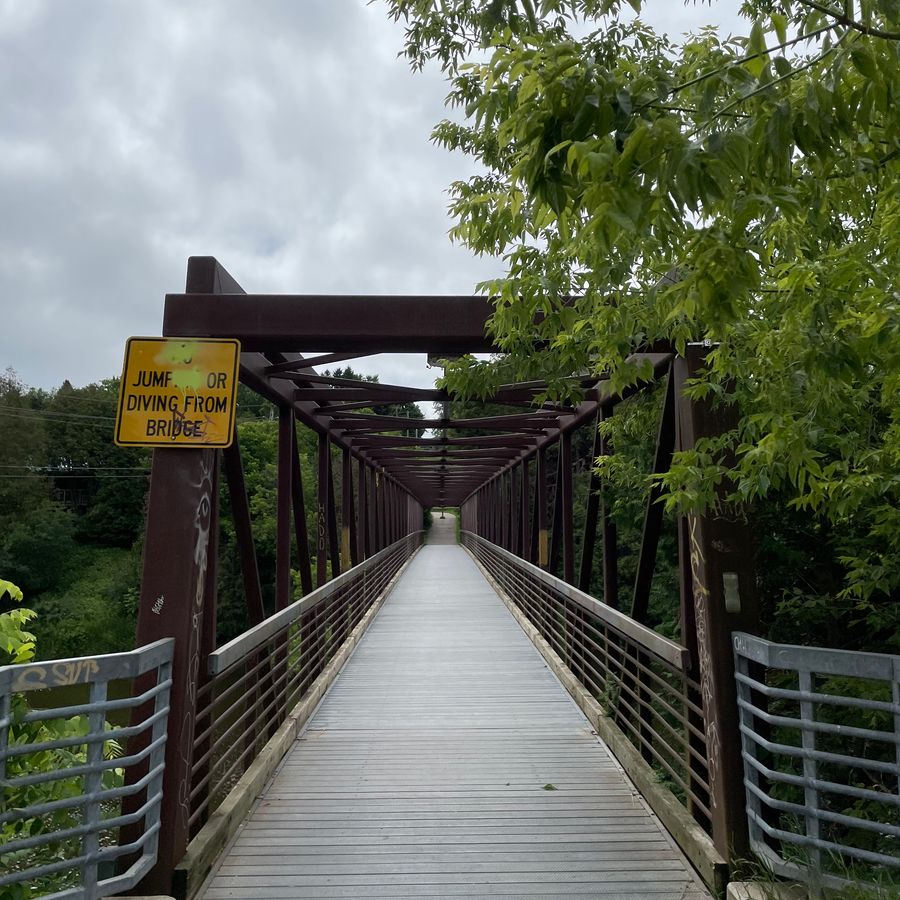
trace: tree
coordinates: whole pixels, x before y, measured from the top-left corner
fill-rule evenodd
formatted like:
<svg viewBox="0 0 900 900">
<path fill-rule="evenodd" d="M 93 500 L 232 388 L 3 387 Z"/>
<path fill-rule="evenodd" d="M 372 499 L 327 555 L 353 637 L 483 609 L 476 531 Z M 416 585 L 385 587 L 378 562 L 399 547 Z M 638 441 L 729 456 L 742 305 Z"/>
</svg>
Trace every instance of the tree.
<svg viewBox="0 0 900 900">
<path fill-rule="evenodd" d="M 405 54 L 415 69 L 435 60 L 449 79 L 449 100 L 462 114 L 435 127 L 434 140 L 477 161 L 481 173 L 452 187 L 453 237 L 477 253 L 504 257 L 507 275 L 480 286 L 497 299 L 491 329 L 505 355 L 497 361 L 462 360 L 447 367 L 446 385 L 466 396 L 486 396 L 493 385 L 511 378 L 546 378 L 550 397 L 566 396 L 569 374 L 587 369 L 608 374 L 615 389 L 635 383 L 643 373 L 626 358 L 649 343 L 682 350 L 689 341 L 709 342 L 706 369 L 689 388 L 694 397 L 711 395 L 739 405 L 739 425 L 730 433 L 676 456 L 664 480 L 670 508 L 701 510 L 716 502 L 716 487 L 727 485 L 730 502 L 746 505 L 768 497 L 828 526 L 843 573 L 838 591 L 859 615 L 878 617 L 900 593 L 900 162 L 900 4 L 895 0 L 858 0 L 837 6 L 824 0 L 749 0 L 743 7 L 748 36 L 724 39 L 712 26 L 676 44 L 624 11 L 620 0 L 454 0 L 387 0 L 391 17 L 406 22 Z M 536 339 L 547 349 L 533 354 Z"/>
<path fill-rule="evenodd" d="M 112 441 L 118 390 L 119 378 L 112 378 L 76 389 L 67 380 L 53 395 L 46 413 L 46 465 L 53 474 L 57 496 L 76 512 L 76 534 L 81 540 L 103 546 L 131 547 L 142 533 L 149 473 L 150 453 L 147 449 L 118 447 Z"/>
</svg>

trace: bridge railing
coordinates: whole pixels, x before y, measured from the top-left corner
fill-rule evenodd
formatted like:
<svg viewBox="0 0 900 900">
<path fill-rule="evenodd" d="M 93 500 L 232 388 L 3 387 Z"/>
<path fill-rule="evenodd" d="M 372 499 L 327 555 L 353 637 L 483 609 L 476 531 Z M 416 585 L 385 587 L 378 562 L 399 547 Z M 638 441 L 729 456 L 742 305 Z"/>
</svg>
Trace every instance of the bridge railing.
<svg viewBox="0 0 900 900">
<path fill-rule="evenodd" d="M 191 829 L 195 832 L 228 794 L 296 704 L 300 703 L 329 661 L 421 543 L 423 531 L 406 536 L 252 628 L 209 655 L 207 662 L 209 678 L 197 691 L 197 720 L 190 785 Z"/>
<path fill-rule="evenodd" d="M 468 531 L 462 532 L 462 542 L 556 652 L 643 757 L 703 827 L 709 829 L 709 777 L 700 685 L 690 674 L 689 650 L 506 550 Z"/>
<path fill-rule="evenodd" d="M 738 632 L 733 638 L 751 848 L 778 874 L 837 889 L 853 879 L 885 875 L 895 887 L 900 875 L 900 656 L 778 644 Z"/>
<path fill-rule="evenodd" d="M 14 885 L 25 885 L 42 897 L 91 899 L 133 888 L 156 861 L 174 640 L 166 639 L 126 653 L 0 667 L 0 893 Z M 126 785 L 124 771 L 133 768 L 142 774 Z M 121 804 L 127 796 L 138 800 L 126 815 Z M 119 831 L 127 826 L 130 843 L 118 845 Z M 136 677 L 145 675 L 138 695 L 133 688 Z M 124 756 L 126 744 L 140 749 Z"/>
</svg>

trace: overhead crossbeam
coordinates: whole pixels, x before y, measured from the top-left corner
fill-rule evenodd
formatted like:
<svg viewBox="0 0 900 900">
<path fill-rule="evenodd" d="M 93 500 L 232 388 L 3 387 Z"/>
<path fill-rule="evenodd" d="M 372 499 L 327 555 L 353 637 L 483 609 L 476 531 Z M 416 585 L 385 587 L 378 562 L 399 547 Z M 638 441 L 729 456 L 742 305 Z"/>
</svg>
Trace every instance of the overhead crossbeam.
<svg viewBox="0 0 900 900">
<path fill-rule="evenodd" d="M 570 380 L 575 406 L 535 402 L 548 388 L 542 380 L 501 385 L 489 400 L 491 415 L 420 419 L 383 413 L 383 408 L 411 402 L 446 402 L 453 399 L 446 390 L 356 380 L 318 372 L 315 368 L 384 352 L 424 353 L 434 357 L 498 350 L 485 328 L 494 308 L 490 299 L 479 296 L 348 296 L 241 294 L 235 283 L 234 292 L 168 294 L 165 303 L 164 334 L 188 337 L 237 337 L 242 343 L 241 380 L 281 408 L 290 407 L 298 419 L 346 453 L 397 483 L 424 505 L 461 503 L 472 490 L 509 470 L 596 414 L 597 407 L 611 401 L 602 377 L 576 372 Z M 495 414 L 497 404 L 509 404 L 509 414 Z M 304 357 L 296 349 L 315 354 Z"/>
<path fill-rule="evenodd" d="M 318 352 L 340 352 L 357 351 L 369 353 L 404 352 L 461 354 L 499 350 L 485 332 L 485 324 L 494 311 L 490 298 L 477 296 L 331 296 L 327 295 L 207 294 L 186 293 L 166 295 L 164 326 L 166 333 L 188 337 L 240 337 L 243 349 L 254 352 L 277 351 L 294 348 Z"/>
</svg>

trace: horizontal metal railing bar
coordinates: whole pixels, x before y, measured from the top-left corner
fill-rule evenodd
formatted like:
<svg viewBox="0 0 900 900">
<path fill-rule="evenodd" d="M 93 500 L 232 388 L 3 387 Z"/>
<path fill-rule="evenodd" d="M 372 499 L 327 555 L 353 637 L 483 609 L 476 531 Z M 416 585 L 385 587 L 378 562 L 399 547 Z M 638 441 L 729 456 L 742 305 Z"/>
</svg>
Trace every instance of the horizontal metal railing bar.
<svg viewBox="0 0 900 900">
<path fill-rule="evenodd" d="M 669 774 L 686 794 L 691 794 L 690 787 L 687 780 L 688 776 L 675 771 L 672 767 L 671 761 L 666 759 L 653 742 L 647 740 L 640 732 L 640 724 L 636 724 L 628 717 L 614 713 L 611 717 L 617 724 L 632 734 L 632 742 L 637 749 L 646 749 Z M 676 759 L 688 770 L 687 762 L 669 745 L 658 735 L 654 733 L 653 737 L 658 737 L 662 745 L 668 750 L 672 757 Z M 627 707 L 632 712 L 634 716 L 634 711 Z"/>
<path fill-rule="evenodd" d="M 855 845 L 876 835 L 896 841 L 900 836 L 897 814 L 900 798 L 895 787 L 900 781 L 900 656 L 779 644 L 737 632 L 733 637 L 748 819 L 751 825 L 751 844 L 776 872 L 831 886 L 847 884 L 846 862 L 855 860 L 880 866 L 900 867 L 900 857 Z M 839 684 L 834 694 L 825 693 L 831 685 L 816 682 L 816 677 L 837 677 L 864 681 L 868 693 L 877 682 L 883 699 L 845 695 L 854 688 Z M 866 723 L 873 712 L 895 731 L 819 720 L 823 713 L 863 714 Z M 822 735 L 844 740 L 846 753 L 836 753 L 818 748 L 816 737 Z M 757 696 L 797 706 L 793 715 L 772 714 Z M 775 726 L 779 740 L 771 740 L 758 734 L 758 722 Z M 845 812 L 832 810 L 828 795 L 843 798 L 839 806 L 848 806 L 846 797 L 857 802 Z M 808 860 L 790 859 L 790 845 L 811 850 Z M 773 796 L 781 784 L 792 787 L 794 800 Z M 797 688 L 768 683 L 786 675 L 796 679 Z M 754 678 L 748 669 L 752 661 L 769 671 Z M 857 750 L 884 756 L 880 759 L 850 755 Z M 888 784 L 880 791 L 876 773 L 883 774 Z M 801 739 L 805 747 L 780 742 Z M 818 832 L 822 826 L 828 828 L 826 840 Z M 822 850 L 833 856 L 834 862 L 821 855 Z M 820 764 L 828 766 L 820 778 Z"/>
<path fill-rule="evenodd" d="M 672 641 L 558 578 L 471 532 L 464 532 L 466 537 L 486 545 L 488 550 L 574 602 L 595 617 L 602 620 L 635 642 L 643 649 L 663 659 L 680 671 L 690 670 L 690 654 L 686 648 Z"/>
<path fill-rule="evenodd" d="M 147 856 L 142 856 L 125 872 L 121 875 L 102 881 L 101 885 L 108 896 L 112 896 L 128 890 L 138 884 L 152 868 L 154 864 L 153 860 Z M 160 830 L 158 825 L 152 829 L 154 834 Z M 49 897 L 45 900 L 57 900 L 53 897 Z M 63 900 L 61 896 L 58 900 Z"/>
<path fill-rule="evenodd" d="M 324 616 L 316 629 L 308 651 L 303 651 L 292 661 L 290 657 L 304 641 L 299 632 L 290 639 L 287 648 L 275 648 L 272 655 L 287 654 L 274 664 L 267 658 L 269 668 L 263 677 L 266 682 L 262 697 L 268 697 L 271 693 L 294 695 L 298 682 L 308 675 L 311 668 L 320 662 L 324 651 L 321 639 L 330 622 Z M 220 699 L 244 682 L 261 667 L 258 663 L 253 669 L 241 675 L 222 695 L 216 696 L 198 716 L 198 721 L 207 718 L 226 718 L 241 704 L 246 702 L 246 696 L 242 695 L 224 710 L 217 708 Z M 344 608 L 334 611 L 340 616 L 350 615 L 354 621 L 366 606 L 366 597 L 360 591 L 356 598 L 348 601 Z M 251 705 L 221 734 L 217 736 L 217 745 L 221 746 L 229 735 L 254 712 Z M 194 739 L 197 747 L 211 737 L 215 729 L 215 720 Z M 197 770 L 211 758 L 217 748 L 212 748 L 194 761 L 193 770 Z M 294 622 L 270 639 L 274 643 L 281 639 Z M 332 645 L 335 649 L 342 643 L 341 632 L 333 637 Z M 237 742 L 247 731 L 243 731 L 228 747 Z M 316 659 L 308 658 L 301 663 L 304 656 L 310 657 L 316 653 Z M 266 711 L 273 705 L 271 701 L 266 705 Z M 380 591 L 376 591 L 371 599 L 375 598 Z"/>
<path fill-rule="evenodd" d="M 52 812 L 79 807 L 91 802 L 99 801 L 104 802 L 139 793 L 144 789 L 152 778 L 162 773 L 164 767 L 161 763 L 135 783 L 115 788 L 110 788 L 45 803 L 31 805 L 25 808 L 19 808 L 0 814 L 0 824 L 34 816 L 40 816 Z M 165 744 L 165 736 L 151 744 L 146 753 L 135 754 L 134 761 L 140 761 L 150 755 L 153 749 Z M 99 771 L 109 771 L 111 767 L 105 767 Z M 72 774 L 71 769 L 66 772 Z M 113 762 L 120 763 L 119 759 Z"/>
<path fill-rule="evenodd" d="M 264 676 L 267 682 L 260 699 L 267 699 L 260 709 L 260 701 L 250 705 L 245 711 L 217 740 L 216 748 L 212 748 L 194 763 L 193 769 L 194 773 L 213 756 L 217 748 L 220 752 L 225 745 L 226 752 L 223 757 L 227 757 L 227 752 L 246 737 L 249 729 L 245 728 L 239 732 L 226 744 L 226 737 L 232 735 L 239 724 L 243 724 L 248 718 L 252 718 L 251 728 L 255 728 L 261 723 L 268 720 L 268 716 L 281 702 L 284 696 L 295 696 L 298 683 L 308 677 L 311 669 L 323 662 L 326 650 L 321 641 L 314 641 L 310 651 L 316 654 L 315 658 L 307 661 L 298 671 L 287 667 L 288 659 L 284 658 L 273 666 L 272 672 Z M 214 764 L 211 771 L 195 785 L 190 793 L 193 800 L 212 779 L 223 781 L 234 771 L 239 763 L 254 749 L 252 745 L 246 748 L 224 773 L 218 773 L 218 766 Z M 328 624 L 326 620 L 317 629 L 324 632 Z M 218 714 L 224 716 L 237 704 L 232 704 L 228 711 Z M 339 644 L 336 640 L 333 645 L 335 650 Z M 276 667 L 279 672 L 273 676 Z"/>
<path fill-rule="evenodd" d="M 270 669 L 264 677 L 266 683 L 258 687 L 262 695 L 261 699 L 281 692 L 287 683 L 289 675 L 289 660 L 284 657 L 273 662 Z M 225 745 L 228 737 L 244 722 L 253 707 L 246 707 L 236 720 L 230 723 L 225 730 L 216 736 L 217 743 Z M 216 726 L 215 718 L 211 715 L 214 707 L 210 707 L 209 711 L 203 714 L 202 718 L 210 717 L 214 721 L 194 740 L 194 747 L 199 746 L 213 734 Z M 241 696 L 227 708 L 216 712 L 217 718 L 227 718 L 238 705 L 247 701 L 246 696 Z M 194 761 L 193 768 L 197 768 L 202 764 L 203 759 Z"/>
<path fill-rule="evenodd" d="M 204 703 L 197 716 L 200 729 L 195 737 L 189 800 L 192 809 L 189 818 L 192 827 L 221 801 L 220 791 L 230 789 L 232 781 L 259 752 L 270 725 L 282 721 L 280 717 L 301 700 L 317 677 L 422 540 L 420 531 L 401 538 L 359 566 L 354 567 L 232 641 L 214 654 L 219 660 L 207 664 L 211 676 L 202 689 Z M 223 733 L 216 733 L 223 718 L 227 724 Z"/>
<path fill-rule="evenodd" d="M 175 641 L 169 638 L 123 653 L 13 665 L 0 669 L 0 692 L 7 710 L 10 696 L 40 690 L 56 701 L 55 690 L 67 688 L 89 689 L 90 701 L 29 710 L 14 717 L 7 715 L 0 731 L 0 767 L 4 772 L 0 789 L 21 788 L 27 792 L 16 809 L 7 804 L 0 815 L 0 825 L 13 827 L 20 833 L 1 848 L 4 857 L 16 855 L 17 870 L 2 873 L 0 884 L 33 884 L 35 879 L 66 871 L 78 876 L 79 886 L 52 893 L 50 898 L 106 896 L 110 883 L 123 890 L 134 886 L 139 872 L 147 872 L 156 860 L 162 780 L 165 767 L 164 752 Z M 16 744 L 21 735 L 8 732 L 8 726 L 63 719 L 76 721 L 84 732 L 61 738 Z M 112 699 L 107 694 L 111 681 L 129 682 L 152 671 L 154 685 L 138 694 Z M 97 868 L 99 862 L 118 858 L 126 853 L 139 853 L 141 857 L 115 879 L 102 878 Z M 105 758 L 104 746 L 140 735 L 148 735 L 147 745 L 126 756 Z M 75 783 L 73 790 L 46 802 L 33 802 L 32 787 L 62 781 Z M 138 709 L 143 713 L 148 704 L 151 709 L 138 724 L 110 728 L 108 720 L 112 713 Z M 139 838 L 126 847 L 110 846 L 122 827 L 138 824 Z M 146 766 L 133 783 L 110 782 L 107 776 L 116 771 L 133 770 L 136 765 Z M 50 771 L 37 771 L 27 765 L 29 755 L 45 754 Z M 6 773 L 6 760 L 17 760 L 26 766 L 24 775 Z M 36 834 L 22 826 L 32 819 L 52 830 Z M 123 813 L 121 800 L 133 796 L 141 808 Z M 48 821 L 45 817 L 62 815 L 62 822 Z"/>
<path fill-rule="evenodd" d="M 118 742 L 120 738 L 129 738 L 144 732 L 158 720 L 167 717 L 170 707 L 166 706 L 154 712 L 138 725 L 115 728 L 103 733 L 90 733 L 80 736 L 38 743 L 9 746 L 2 754 L 3 758 L 11 758 L 38 752 L 49 749 L 64 749 L 69 747 L 114 741 Z M 22 785 L 40 783 L 37 781 L 26 781 L 27 778 L 34 778 L 38 776 L 23 776 L 11 783 Z M 69 777 L 72 773 L 73 769 L 63 769 L 56 777 Z M 55 773 L 43 773 L 48 776 Z M 54 780 L 52 777 L 44 780 Z"/>
<path fill-rule="evenodd" d="M 850 756 L 816 749 L 784 744 L 766 739 L 743 724 L 739 727 L 742 734 L 764 749 L 774 754 L 781 754 L 801 758 L 841 765 L 853 768 L 862 768 L 885 772 L 891 774 L 896 774 L 898 766 L 896 762 L 890 762 Z"/>
<path fill-rule="evenodd" d="M 21 693 L 99 681 L 111 681 L 129 679 L 145 673 L 171 661 L 174 647 L 174 638 L 164 638 L 133 651 L 99 655 L 90 659 L 72 658 L 13 665 L 0 667 L 0 693 L 7 692 Z M 30 676 L 45 678 L 48 673 L 58 681 L 34 680 Z M 63 667 L 75 668 L 75 674 L 63 672 Z"/>
<path fill-rule="evenodd" d="M 686 707 L 686 713 L 694 712 L 702 717 L 702 709 L 691 702 L 684 692 L 679 691 L 650 668 L 639 662 L 635 662 L 636 670 L 646 674 L 660 688 L 665 690 L 670 694 L 678 698 Z M 689 727 L 692 727 L 685 717 L 672 710 L 673 715 Z M 606 663 L 607 668 L 614 677 L 619 678 L 624 677 L 613 673 L 611 664 Z M 592 640 L 592 645 L 601 650 L 598 642 Z M 659 697 L 659 691 L 655 691 L 656 696 L 664 703 L 667 702 Z M 698 730 L 697 737 L 704 737 L 703 733 Z M 632 661 L 634 657 L 625 657 L 625 661 Z M 676 671 L 676 675 L 683 678 L 683 673 Z M 636 645 L 630 644 L 635 649 L 640 649 Z M 623 667 L 625 662 L 619 663 Z M 599 666 L 603 664 L 598 660 Z"/>
<path fill-rule="evenodd" d="M 279 675 L 279 681 L 264 691 L 263 696 L 269 698 L 265 705 L 259 708 L 259 703 L 249 706 L 242 720 L 249 715 L 254 717 L 249 728 L 241 731 L 225 746 L 221 738 L 217 741 L 216 748 L 211 748 L 199 763 L 195 763 L 192 769 L 192 776 L 213 756 L 216 749 L 222 751 L 221 764 L 213 763 L 207 773 L 192 785 L 189 801 L 195 806 L 189 820 L 192 825 L 209 806 L 211 799 L 207 794 L 199 804 L 195 804 L 196 800 L 210 784 L 214 788 L 227 780 L 237 770 L 243 771 L 243 765 L 249 755 L 255 756 L 258 751 L 255 740 L 233 759 L 227 769 L 222 772 L 222 767 L 228 760 L 228 755 L 231 750 L 245 740 L 249 731 L 254 731 L 270 721 L 270 715 L 281 705 L 283 697 L 291 691 L 291 683 L 295 685 L 306 676 L 308 672 L 297 673 L 290 682 L 284 682 L 289 673 L 285 671 Z M 291 701 L 284 705 L 289 709 Z M 323 655 L 320 649 L 319 656 Z"/>
<path fill-rule="evenodd" d="M 654 720 L 663 724 L 675 738 L 678 742 L 684 744 L 686 749 L 690 746 L 688 740 L 677 732 L 671 724 L 667 722 L 659 711 L 654 708 L 652 704 L 654 700 L 659 700 L 658 695 L 654 694 L 652 700 L 643 699 L 639 694 L 641 688 L 637 682 L 636 673 L 628 673 L 618 674 L 607 668 L 605 673 L 599 669 L 594 670 L 600 675 L 613 680 L 618 688 L 634 700 L 640 708 L 646 710 L 652 715 Z M 672 709 L 668 707 L 680 724 L 690 728 L 689 723 Z M 634 715 L 639 716 L 639 712 L 632 706 L 619 699 L 621 703 Z M 565 649 L 554 639 L 550 641 L 557 650 Z M 705 759 L 698 752 L 694 752 L 698 761 L 705 763 Z M 634 688 L 628 684 L 628 675 L 632 675 L 631 680 L 635 682 Z M 647 674 L 652 674 L 645 668 L 641 666 L 638 671 Z M 596 682 L 593 686 L 595 690 L 600 687 Z M 703 735 L 698 731 L 698 737 Z M 650 726 L 649 722 L 645 725 Z"/>
<path fill-rule="evenodd" d="M 153 699 L 159 694 L 169 689 L 172 683 L 170 679 L 157 684 L 137 697 L 109 699 L 96 703 L 89 703 L 72 706 L 49 707 L 45 709 L 33 710 L 21 717 L 20 721 L 28 723 L 81 716 L 86 716 L 94 712 L 101 712 L 106 713 L 135 708 Z M 103 679 L 92 679 L 92 683 L 105 681 Z"/>
<path fill-rule="evenodd" d="M 762 638 L 737 631 L 733 636 L 733 642 L 736 652 L 749 659 L 773 669 L 797 670 L 826 675 L 842 675 L 856 678 L 889 681 L 900 681 L 900 657 L 877 653 L 783 644 L 768 641 Z"/>
<path fill-rule="evenodd" d="M 158 823 L 148 827 L 138 840 L 128 845 L 102 848 L 94 853 L 81 855 L 38 867 L 29 868 L 27 872 L 32 880 L 59 872 L 77 868 L 88 863 L 112 860 L 141 849 L 149 838 L 158 833 L 161 827 Z M 83 895 L 80 887 L 48 895 L 43 900 L 51 900 L 58 897 Z M 153 861 L 145 858 L 140 860 L 129 872 L 133 875 L 138 864 L 143 863 L 145 869 L 152 868 Z M 110 882 L 102 879 L 98 884 L 104 888 L 104 894 L 109 890 Z M 15 883 L 15 876 L 11 875 L 9 881 L 0 876 L 0 886 L 6 883 Z M 122 880 L 129 873 L 123 873 Z"/>
<path fill-rule="evenodd" d="M 290 629 L 300 623 L 296 620 L 284 626 L 248 655 L 235 661 L 227 668 L 221 670 L 211 677 L 204 686 L 204 695 L 210 695 L 222 682 L 227 680 L 240 664 L 245 664 L 250 660 L 255 660 L 250 668 L 245 668 L 237 680 L 227 685 L 225 689 L 202 706 L 198 706 L 198 718 L 206 715 L 252 676 L 269 673 L 272 662 L 272 656 L 275 649 L 282 651 L 283 647 L 276 647 L 277 643 L 282 642 L 285 636 L 290 634 Z M 321 606 L 307 615 L 312 616 L 311 622 L 316 623 L 313 633 L 317 633 L 323 627 L 322 622 L 327 612 L 327 607 Z M 288 638 L 288 646 L 290 650 L 300 639 L 300 635 L 296 634 Z"/>
<path fill-rule="evenodd" d="M 620 724 L 625 724 L 633 734 L 637 745 L 647 748 L 662 760 L 656 752 L 655 746 L 652 741 L 648 740 L 648 736 L 657 739 L 662 746 L 687 769 L 687 761 L 684 754 L 693 755 L 697 761 L 705 764 L 707 760 L 698 753 L 693 754 L 689 753 L 690 744 L 674 731 L 679 747 L 686 753 L 680 753 L 648 722 L 641 717 L 639 709 L 622 699 L 621 694 L 615 703 L 617 709 L 610 715 Z M 631 715 L 626 717 L 620 713 L 619 706 Z M 646 736 L 640 732 L 642 728 L 650 733 Z M 680 780 L 684 776 L 672 774 Z"/>
<path fill-rule="evenodd" d="M 815 778 L 807 778 L 802 776 L 771 769 L 755 758 L 748 758 L 747 762 L 757 771 L 772 781 L 788 784 L 799 787 L 808 787 L 813 788 L 823 793 L 831 793 L 858 798 L 900 807 L 900 794 L 877 791 Z"/>
<path fill-rule="evenodd" d="M 776 688 L 758 681 L 750 676 L 737 672 L 736 677 L 739 682 L 747 685 L 764 696 L 780 699 L 808 702 L 824 705 L 864 709 L 868 711 L 877 710 L 900 716 L 900 705 L 889 701 L 882 701 L 863 698 L 804 691 L 787 688 Z"/>
<path fill-rule="evenodd" d="M 270 645 L 268 649 L 260 648 L 251 655 L 260 657 L 251 669 L 246 670 L 220 694 L 216 696 L 198 712 L 198 721 L 208 718 L 225 718 L 247 698 L 242 693 L 226 709 L 221 709 L 222 700 L 237 692 L 255 675 L 257 682 L 273 682 L 276 671 L 278 684 L 283 683 L 285 666 L 294 671 L 308 669 L 313 661 L 312 654 L 321 655 L 320 645 L 329 624 L 326 609 L 321 607 L 322 615 L 316 610 L 315 629 L 304 637 L 298 632 L 291 636 L 289 630 L 298 623 L 291 623 L 267 641 Z M 195 747 L 207 739 L 215 729 L 215 720 L 195 737 Z M 233 664 L 230 668 L 216 675 L 208 684 L 213 687 L 238 664 Z M 309 643 L 308 649 L 302 649 L 296 659 L 289 658 L 305 643 Z M 365 600 L 363 595 L 353 601 L 355 611 Z M 286 637 L 286 646 L 275 646 Z M 273 664 L 272 657 L 282 657 Z M 265 693 L 270 691 L 266 686 Z"/>
<path fill-rule="evenodd" d="M 224 670 L 249 654 L 275 634 L 356 578 L 364 577 L 368 571 L 390 556 L 413 537 L 422 532 L 414 532 L 385 548 L 358 565 L 342 573 L 323 585 L 234 639 L 208 656 L 208 674 L 215 675 Z"/>
<path fill-rule="evenodd" d="M 263 693 L 264 705 L 260 703 L 249 705 L 239 722 L 233 723 L 222 735 L 218 736 L 215 746 L 211 747 L 202 758 L 198 759 L 192 767 L 192 776 L 196 776 L 197 772 L 210 760 L 217 750 L 220 754 L 219 760 L 212 764 L 209 771 L 198 781 L 192 785 L 190 796 L 192 800 L 210 781 L 224 781 L 233 770 L 233 766 L 223 773 L 218 772 L 227 760 L 229 751 L 246 738 L 248 733 L 253 732 L 262 725 L 269 722 L 268 716 L 279 706 L 284 692 L 284 685 L 279 682 L 274 684 Z M 234 728 L 250 716 L 252 720 L 250 726 L 235 733 Z M 251 746 L 238 758 L 238 762 L 253 747 Z M 232 734 L 234 739 L 227 740 Z"/>
<path fill-rule="evenodd" d="M 692 711 L 702 715 L 702 710 L 690 702 L 686 696 L 633 656 L 626 653 L 627 648 L 643 653 L 642 648 L 626 636 L 627 647 L 616 647 L 621 650 L 622 659 L 616 663 L 622 672 L 615 672 L 610 661 L 602 662 L 587 648 L 592 647 L 609 656 L 595 638 L 588 643 L 579 643 L 576 637 L 571 649 L 579 650 L 583 656 L 593 661 L 595 669 L 607 678 L 613 679 L 618 686 L 636 700 L 639 705 L 651 713 L 655 721 L 662 722 L 673 736 L 678 734 L 651 703 L 658 702 L 681 724 L 688 729 L 699 739 L 705 741 L 705 734 L 690 721 L 688 713 L 682 714 L 673 708 L 658 691 L 654 691 L 653 702 L 643 699 L 627 684 L 627 680 L 638 681 L 637 673 L 647 675 L 655 684 L 683 702 Z M 678 739 L 699 762 L 706 764 L 705 758 L 685 739 L 678 735 Z M 549 641 L 559 653 L 570 648 L 561 645 L 552 633 Z M 578 623 L 585 627 L 585 632 L 592 631 L 599 636 L 597 629 L 588 620 Z M 575 623 L 566 615 L 566 622 L 574 631 Z M 569 607 L 563 602 L 561 610 L 568 614 Z M 559 602 L 552 594 L 543 599 Z M 631 673 L 625 669 L 625 665 L 632 665 L 634 669 Z M 676 669 L 675 674 L 682 678 L 683 674 Z M 604 634 L 604 638 L 608 641 L 608 636 Z"/>
<path fill-rule="evenodd" d="M 900 826 L 895 826 L 887 823 L 850 816 L 820 808 L 814 811 L 815 817 L 820 820 L 852 828 L 900 837 Z M 744 781 L 747 789 L 757 797 L 760 801 L 770 808 L 804 817 L 810 815 L 810 810 L 804 805 L 784 800 L 780 800 L 772 797 L 748 779 Z M 896 863 L 900 866 L 900 858 Z"/>
<path fill-rule="evenodd" d="M 788 831 L 774 827 L 752 810 L 748 810 L 748 815 L 754 824 L 769 836 L 781 841 L 848 856 L 877 865 L 888 865 L 894 867 L 900 866 L 900 858 L 820 839 L 810 837 L 806 835 Z"/>
<path fill-rule="evenodd" d="M 827 734 L 843 737 L 852 737 L 868 740 L 872 740 L 900 746 L 900 733 L 894 732 L 887 732 L 853 726 L 848 726 L 778 715 L 769 713 L 749 702 L 739 698 L 738 703 L 739 707 L 751 711 L 754 716 L 771 725 L 778 725 L 802 732 L 803 731 Z"/>
<path fill-rule="evenodd" d="M 10 842 L 4 845 L 4 853 L 12 853 L 35 848 L 50 843 L 55 843 L 80 837 L 98 830 L 98 825 L 102 826 L 100 830 L 109 830 L 140 821 L 154 805 L 158 803 L 162 793 L 148 798 L 144 804 L 135 812 L 103 820 L 99 823 L 89 823 Z M 0 885 L 11 883 L 16 880 L 16 875 L 11 876 L 0 876 Z"/>
<path fill-rule="evenodd" d="M 710 819 L 705 732 L 699 722 L 703 722 L 703 709 L 689 697 L 692 690 L 699 694 L 699 684 L 689 674 L 688 650 L 615 611 L 492 543 L 465 531 L 462 538 L 549 644 L 594 696 L 601 699 L 611 691 L 609 717 L 620 726 L 630 742 L 668 774 L 695 816 Z M 656 648 L 661 641 L 667 649 L 661 653 Z"/>
</svg>

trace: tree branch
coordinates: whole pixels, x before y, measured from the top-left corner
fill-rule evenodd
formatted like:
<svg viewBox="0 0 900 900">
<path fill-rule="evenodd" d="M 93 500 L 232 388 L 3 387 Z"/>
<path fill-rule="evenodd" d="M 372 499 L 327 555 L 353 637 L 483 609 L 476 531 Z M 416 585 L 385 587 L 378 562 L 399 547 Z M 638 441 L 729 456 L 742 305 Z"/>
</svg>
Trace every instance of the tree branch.
<svg viewBox="0 0 900 900">
<path fill-rule="evenodd" d="M 777 51 L 782 50 L 801 42 L 810 40 L 825 32 L 832 30 L 837 26 L 833 24 L 825 26 L 810 33 L 789 40 L 761 51 L 738 58 L 716 69 L 698 76 L 672 88 L 666 96 L 671 97 L 679 92 L 742 64 L 764 56 L 768 56 Z M 654 99 L 636 108 L 634 112 L 638 112 L 656 102 Z"/>
<path fill-rule="evenodd" d="M 811 68 L 825 59 L 841 46 L 839 41 L 816 57 L 803 65 L 745 94 L 726 104 L 705 122 L 698 126 L 687 135 L 690 139 L 703 131 L 718 118 L 728 111 L 757 95 L 763 93 L 776 85 L 792 78 L 798 74 Z"/>
<path fill-rule="evenodd" d="M 834 19 L 836 23 L 847 27 L 866 35 L 894 41 L 900 41 L 900 32 L 890 32 L 879 29 L 873 28 L 851 18 L 843 13 L 834 10 L 813 0 L 798 0 L 799 4 L 812 8 Z"/>
</svg>

